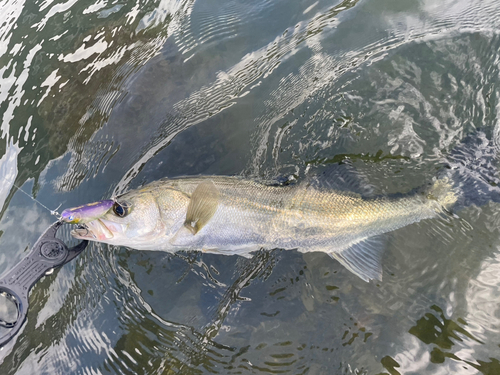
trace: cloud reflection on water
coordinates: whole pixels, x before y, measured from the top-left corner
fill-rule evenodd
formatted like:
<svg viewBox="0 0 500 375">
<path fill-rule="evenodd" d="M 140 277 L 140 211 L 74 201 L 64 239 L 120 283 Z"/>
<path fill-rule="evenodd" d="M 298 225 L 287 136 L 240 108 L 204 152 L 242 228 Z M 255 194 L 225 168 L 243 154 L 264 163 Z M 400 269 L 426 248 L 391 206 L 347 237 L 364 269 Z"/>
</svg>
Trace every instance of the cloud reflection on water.
<svg viewBox="0 0 500 375">
<path fill-rule="evenodd" d="M 287 2 L 276 1 L 205 3 L 190 1 L 133 1 L 121 4 L 104 1 L 55 1 L 28 3 L 3 1 L 0 8 L 0 97 L 3 140 L 0 174 L 6 176 L 0 194 L 5 214 L 1 220 L 2 267 L 20 258 L 28 240 L 49 224 L 48 214 L 34 208 L 11 192 L 11 182 L 33 180 L 32 193 L 57 203 L 82 204 L 170 174 L 225 173 L 267 177 L 294 174 L 300 176 L 348 156 L 381 192 L 406 192 L 435 176 L 437 163 L 475 126 L 484 126 L 493 138 L 498 131 L 498 33 L 499 13 L 495 1 L 451 1 L 437 7 L 434 2 L 338 1 Z M 494 206 L 459 212 L 473 227 L 464 231 L 459 219 L 415 225 L 388 238 L 383 284 L 363 284 L 326 256 L 288 252 L 278 261 L 264 252 L 251 261 L 195 255 L 192 264 L 158 254 L 94 245 L 74 264 L 42 282 L 32 294 L 34 303 L 27 327 L 0 364 L 5 373 L 52 372 L 239 373 L 265 372 L 342 373 L 396 371 L 403 373 L 472 373 L 494 368 L 498 319 L 499 279 Z M 450 326 L 446 345 L 422 338 L 427 334 L 439 335 Z M 419 324 L 424 327 L 418 334 L 408 332 Z"/>
</svg>

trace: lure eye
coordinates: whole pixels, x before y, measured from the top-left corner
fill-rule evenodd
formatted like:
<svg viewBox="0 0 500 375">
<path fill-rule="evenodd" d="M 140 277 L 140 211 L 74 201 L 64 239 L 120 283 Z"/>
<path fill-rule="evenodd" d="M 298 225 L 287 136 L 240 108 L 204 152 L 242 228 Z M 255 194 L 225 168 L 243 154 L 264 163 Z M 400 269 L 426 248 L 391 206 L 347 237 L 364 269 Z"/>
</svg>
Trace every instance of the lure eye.
<svg viewBox="0 0 500 375">
<path fill-rule="evenodd" d="M 117 202 L 115 202 L 113 206 L 113 211 L 116 215 L 120 217 L 124 217 L 128 215 L 128 207 L 124 205 L 122 205 Z"/>
</svg>

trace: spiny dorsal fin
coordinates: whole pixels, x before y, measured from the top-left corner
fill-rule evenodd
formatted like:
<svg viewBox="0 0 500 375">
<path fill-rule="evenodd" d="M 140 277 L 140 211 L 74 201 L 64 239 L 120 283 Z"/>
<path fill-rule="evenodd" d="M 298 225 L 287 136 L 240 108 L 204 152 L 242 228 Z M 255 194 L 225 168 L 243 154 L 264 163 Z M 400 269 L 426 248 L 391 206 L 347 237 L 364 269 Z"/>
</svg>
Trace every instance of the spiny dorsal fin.
<svg viewBox="0 0 500 375">
<path fill-rule="evenodd" d="M 219 200 L 219 191 L 211 180 L 202 182 L 198 185 L 191 196 L 191 199 L 187 209 L 186 219 L 184 225 L 194 235 L 206 225 L 216 212 Z"/>
<path fill-rule="evenodd" d="M 342 251 L 328 253 L 331 257 L 337 260 L 350 271 L 368 283 L 371 279 L 382 280 L 382 269 L 381 262 L 383 246 L 383 242 L 377 237 L 362 241 Z"/>
</svg>

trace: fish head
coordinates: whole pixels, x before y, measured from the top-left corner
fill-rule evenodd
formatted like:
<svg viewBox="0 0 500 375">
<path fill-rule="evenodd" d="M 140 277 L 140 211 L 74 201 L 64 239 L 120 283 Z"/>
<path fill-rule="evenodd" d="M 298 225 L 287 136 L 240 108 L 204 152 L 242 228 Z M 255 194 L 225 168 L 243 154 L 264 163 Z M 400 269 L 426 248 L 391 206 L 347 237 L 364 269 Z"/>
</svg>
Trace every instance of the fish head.
<svg viewBox="0 0 500 375">
<path fill-rule="evenodd" d="M 182 217 L 164 204 L 159 205 L 158 196 L 147 189 L 132 191 L 116 198 L 89 204 L 64 211 L 62 215 L 65 222 L 73 222 L 78 214 L 79 228 L 72 230 L 71 234 L 76 238 L 106 243 L 119 246 L 126 246 L 141 249 L 153 248 L 167 234 L 172 231 L 172 226 L 182 221 Z"/>
</svg>

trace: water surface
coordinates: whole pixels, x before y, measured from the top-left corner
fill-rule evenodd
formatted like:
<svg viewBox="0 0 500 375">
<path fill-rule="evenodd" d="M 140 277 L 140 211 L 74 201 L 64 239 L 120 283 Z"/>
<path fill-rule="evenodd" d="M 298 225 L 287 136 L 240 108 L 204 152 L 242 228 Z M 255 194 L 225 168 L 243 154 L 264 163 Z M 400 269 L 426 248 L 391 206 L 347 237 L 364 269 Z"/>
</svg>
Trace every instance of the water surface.
<svg viewBox="0 0 500 375">
<path fill-rule="evenodd" d="M 494 144 L 499 145 L 500 9 L 494 0 L 412 1 L 369 0 L 323 1 L 214 1 L 0 0 L 0 273 L 17 263 L 55 217 L 29 197 L 35 197 L 50 209 L 70 207 L 102 199 L 163 177 L 200 174 L 237 175 L 265 179 L 294 175 L 298 180 L 348 158 L 379 193 L 406 192 L 432 179 L 450 151 L 468 134 L 480 127 Z M 323 253 L 302 254 L 295 251 L 261 251 L 252 259 L 193 253 L 168 254 L 93 244 L 75 261 L 41 280 L 31 292 L 31 308 L 24 330 L 0 352 L 1 374 L 211 374 L 451 374 L 500 374 L 500 251 L 498 203 L 463 209 L 455 217 L 425 221 L 386 235 L 383 282 L 365 283 Z"/>
</svg>

